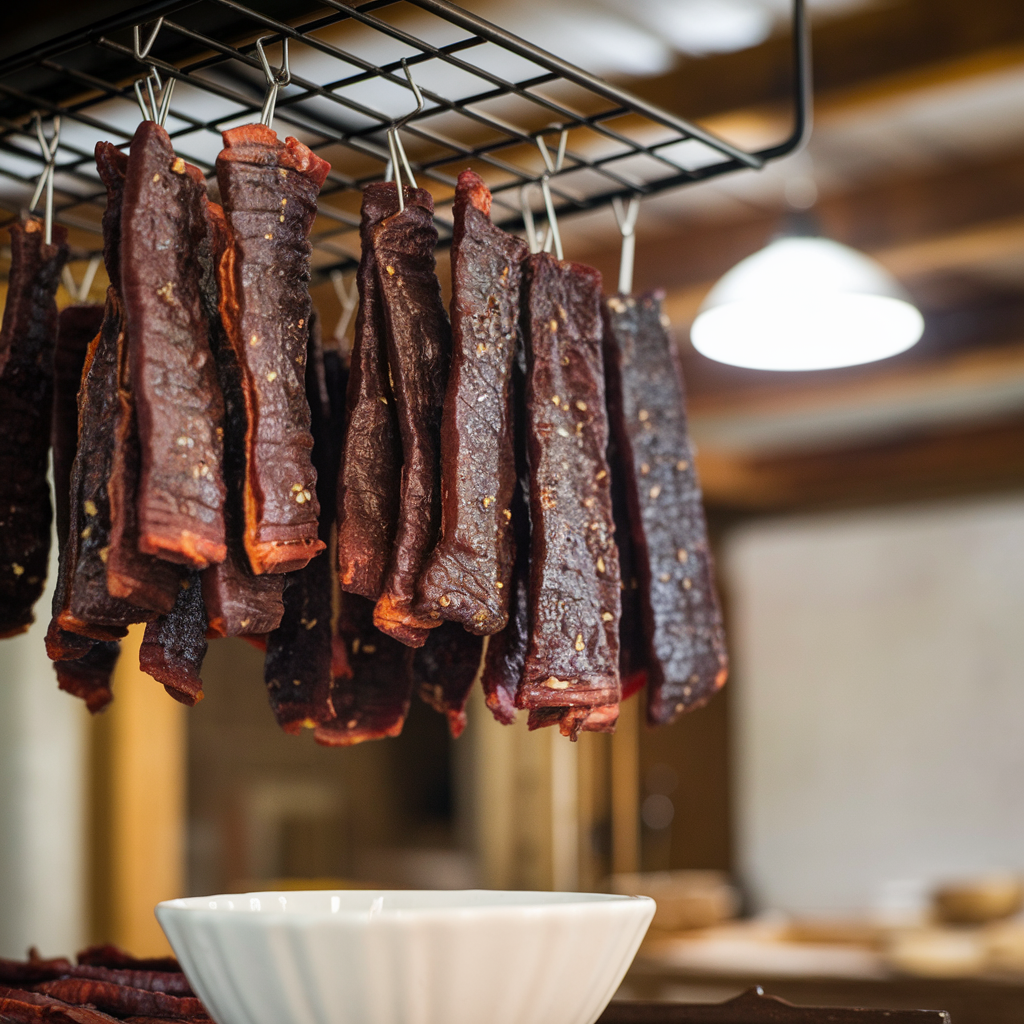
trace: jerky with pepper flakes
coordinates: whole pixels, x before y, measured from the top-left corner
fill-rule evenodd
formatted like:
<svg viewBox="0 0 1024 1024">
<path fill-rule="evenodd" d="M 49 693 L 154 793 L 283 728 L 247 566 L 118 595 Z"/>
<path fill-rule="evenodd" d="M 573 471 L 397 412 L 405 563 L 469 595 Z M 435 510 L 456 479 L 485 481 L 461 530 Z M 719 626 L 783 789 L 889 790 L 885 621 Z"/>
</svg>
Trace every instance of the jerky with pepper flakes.
<svg viewBox="0 0 1024 1024">
<path fill-rule="evenodd" d="M 36 990 L 67 1002 L 81 1004 L 88 1003 L 102 1011 L 117 1016 L 139 1015 L 146 1016 L 161 1016 L 180 1019 L 205 1014 L 205 1010 L 198 998 L 177 996 L 119 985 L 104 981 L 79 978 L 65 978 L 60 980 L 46 981 L 36 986 Z"/>
<path fill-rule="evenodd" d="M 532 709 L 547 707 L 602 707 L 619 702 L 618 633 L 620 606 L 618 555 L 614 541 L 606 448 L 607 428 L 601 348 L 600 274 L 591 268 L 538 254 L 526 260 L 527 307 L 525 317 L 527 363 L 526 406 L 530 486 L 531 549 L 529 599 L 530 641 L 516 706 Z"/>
<path fill-rule="evenodd" d="M 662 318 L 660 293 L 652 293 L 639 298 L 611 297 L 605 305 L 605 340 L 610 418 L 624 467 L 624 479 L 644 619 L 649 690 L 647 716 L 652 725 L 671 722 L 683 711 L 703 705 L 725 682 L 729 666 L 701 495 L 687 429 L 684 390 L 673 341 Z"/>
<path fill-rule="evenodd" d="M 220 266 L 221 312 L 228 338 L 242 369 L 246 419 L 244 498 L 245 546 L 254 574 L 289 572 L 300 568 L 325 547 L 317 535 L 318 505 L 310 453 L 309 411 L 304 388 L 304 370 L 311 304 L 308 289 L 311 247 L 308 237 L 316 214 L 316 198 L 331 166 L 292 137 L 281 143 L 269 127 L 251 124 L 223 132 L 224 148 L 217 160 L 217 175 L 232 242 Z"/>
<path fill-rule="evenodd" d="M 346 646 L 348 674 L 335 676 L 330 696 L 337 717 L 317 727 L 313 736 L 318 744 L 328 746 L 351 746 L 365 741 L 397 736 L 401 733 L 409 708 L 412 690 L 412 650 L 376 628 L 373 621 L 374 607 L 372 602 L 356 595 L 341 593 L 338 636 Z"/>
<path fill-rule="evenodd" d="M 245 518 L 243 499 L 245 468 L 246 415 L 242 369 L 235 351 L 228 339 L 218 316 L 211 318 L 211 335 L 225 407 L 224 445 L 224 476 L 226 484 L 225 515 L 227 554 L 224 561 L 208 567 L 202 574 L 203 597 L 207 612 L 209 635 L 219 637 L 268 633 L 279 626 L 284 610 L 283 599 L 285 577 L 280 574 L 257 575 L 252 572 L 244 544 Z M 232 243 L 222 208 L 211 202 L 208 207 L 214 262 L 213 279 L 207 283 L 204 273 L 204 296 L 209 292 L 215 307 L 218 300 L 217 276 L 226 251 Z"/>
<path fill-rule="evenodd" d="M 458 738 L 464 730 L 467 720 L 465 706 L 473 683 L 480 667 L 484 638 L 467 632 L 457 623 L 446 622 L 431 632 L 423 646 L 414 651 L 413 674 L 414 684 L 422 700 L 447 718 L 450 732 L 453 738 Z"/>
<path fill-rule="evenodd" d="M 6 304 L 0 329 L 0 496 L 0 638 L 25 632 L 34 620 L 33 606 L 44 590 L 50 546 L 51 502 L 47 477 L 53 385 L 53 355 L 58 323 L 55 295 L 68 254 L 66 229 L 54 224 L 52 231 L 53 243 L 47 246 L 42 222 L 33 218 L 11 225 L 11 262 Z"/>
<path fill-rule="evenodd" d="M 140 668 L 164 685 L 166 691 L 171 697 L 188 706 L 193 706 L 203 697 L 202 682 L 199 674 L 207 649 L 207 624 L 198 571 L 193 571 L 182 584 L 174 606 L 169 614 L 161 617 L 147 625 L 140 650 Z"/>
<path fill-rule="evenodd" d="M 522 261 L 529 252 L 524 241 L 497 228 L 490 220 L 491 194 L 477 173 L 467 169 L 459 175 L 453 211 L 452 270 L 452 364 L 446 392 L 441 430 L 441 535 L 419 582 L 419 613 L 462 624 L 469 631 L 483 635 L 498 633 L 508 621 L 513 552 L 510 500 L 517 480 L 513 449 L 512 368 L 517 338 Z"/>
<path fill-rule="evenodd" d="M 209 327 L 201 296 L 201 266 L 210 262 L 206 185 L 201 171 L 175 155 L 167 132 L 153 121 L 143 121 L 132 140 L 124 192 L 121 231 L 121 282 L 129 339 L 129 360 L 141 457 L 136 499 L 140 552 L 199 569 L 223 560 L 226 553 L 223 507 L 225 492 L 222 470 L 223 403 L 209 341 Z"/>
<path fill-rule="evenodd" d="M 398 515 L 402 453 L 395 405 L 389 381 L 384 313 L 377 277 L 373 229 L 398 210 L 397 186 L 392 182 L 368 184 L 363 191 L 360 228 L 361 254 L 356 276 L 359 299 L 354 331 L 347 396 L 347 425 L 342 448 L 337 497 L 338 520 L 337 549 L 339 581 L 343 590 L 374 600 L 380 596 L 393 545 Z M 407 201 L 413 192 L 406 187 Z"/>
<path fill-rule="evenodd" d="M 440 520 L 440 425 L 450 358 L 450 328 L 441 300 L 434 255 L 438 235 L 433 223 L 433 199 L 425 189 L 411 190 L 404 210 L 383 220 L 373 231 L 378 283 L 385 313 L 388 355 L 403 452 L 398 523 L 391 558 L 373 619 L 378 628 L 411 647 L 423 645 L 428 631 L 440 622 L 414 610 L 417 586 L 426 557 L 436 541 Z"/>
</svg>

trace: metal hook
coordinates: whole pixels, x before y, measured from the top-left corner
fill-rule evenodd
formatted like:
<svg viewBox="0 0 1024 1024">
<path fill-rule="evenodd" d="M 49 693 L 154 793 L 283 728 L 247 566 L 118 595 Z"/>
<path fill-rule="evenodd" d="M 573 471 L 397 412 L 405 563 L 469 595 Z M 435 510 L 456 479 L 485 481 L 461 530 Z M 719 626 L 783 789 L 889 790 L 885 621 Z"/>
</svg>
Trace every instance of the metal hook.
<svg viewBox="0 0 1024 1024">
<path fill-rule="evenodd" d="M 520 203 L 526 235 L 526 239 L 531 255 L 540 251 L 533 212 L 528 199 L 529 191 L 533 183 L 526 183 L 519 188 Z"/>
<path fill-rule="evenodd" d="M 540 180 L 548 221 L 548 234 L 545 240 L 544 250 L 548 251 L 553 241 L 556 258 L 561 261 L 564 257 L 561 240 L 549 185 L 551 175 L 559 173 L 563 166 L 569 129 L 562 128 L 554 162 L 542 136 L 538 135 L 536 141 L 544 162 L 546 169 Z"/>
<path fill-rule="evenodd" d="M 75 303 L 82 303 L 86 301 L 101 261 L 101 256 L 95 254 L 89 261 L 84 275 L 80 285 L 76 285 L 69 265 L 65 264 L 62 271 L 62 282 L 65 288 Z"/>
<path fill-rule="evenodd" d="M 133 25 L 133 50 L 135 58 L 141 63 L 149 64 L 149 72 L 145 79 L 138 80 L 133 84 L 143 120 L 151 120 L 164 127 L 176 81 L 173 77 L 164 84 L 156 67 L 148 58 L 164 20 L 161 15 L 154 25 L 144 46 L 141 43 L 141 25 Z M 143 96 L 143 84 L 147 95 Z"/>
<path fill-rule="evenodd" d="M 146 43 L 143 48 L 140 44 L 140 25 L 133 26 L 134 54 L 135 58 L 140 62 L 145 63 L 164 21 L 164 17 L 162 16 L 157 19 Z"/>
<path fill-rule="evenodd" d="M 56 158 L 59 142 L 61 123 L 59 115 L 53 118 L 53 133 L 50 139 L 46 139 L 43 129 L 41 116 L 37 113 L 35 117 L 36 133 L 45 165 L 35 189 L 29 207 L 29 213 L 33 212 L 45 188 L 44 220 L 45 242 L 48 245 L 52 244 L 53 201 L 53 187 Z"/>
<path fill-rule="evenodd" d="M 387 132 L 387 138 L 390 157 L 390 166 L 393 172 L 397 187 L 400 212 L 405 208 L 402 172 L 406 174 L 406 182 L 414 189 L 418 187 L 399 134 L 401 128 L 424 109 L 424 100 L 410 72 L 407 62 L 404 58 L 401 62 L 407 80 L 417 100 L 417 106 L 402 118 L 392 122 Z M 391 180 L 388 176 L 384 180 Z"/>
<path fill-rule="evenodd" d="M 287 86 L 291 80 L 289 57 L 289 41 L 287 36 L 282 37 L 282 64 L 280 68 L 273 68 L 270 64 L 263 46 L 264 39 L 271 39 L 269 35 L 256 40 L 256 47 L 264 72 L 267 84 L 267 92 L 261 112 L 260 122 L 268 127 L 272 127 L 278 92 L 281 86 Z"/>
<path fill-rule="evenodd" d="M 335 270 L 330 275 L 331 281 L 342 308 L 342 313 L 334 330 L 333 337 L 338 344 L 340 348 L 347 350 L 348 346 L 345 340 L 347 330 L 356 309 L 358 298 L 358 281 L 354 275 L 350 286 L 346 286 L 343 273 L 339 270 Z"/>
<path fill-rule="evenodd" d="M 635 249 L 635 226 L 639 210 L 639 196 L 633 194 L 625 207 L 620 197 L 613 197 L 612 204 L 615 216 L 622 238 L 618 285 L 618 294 L 631 295 L 632 289 Z"/>
</svg>

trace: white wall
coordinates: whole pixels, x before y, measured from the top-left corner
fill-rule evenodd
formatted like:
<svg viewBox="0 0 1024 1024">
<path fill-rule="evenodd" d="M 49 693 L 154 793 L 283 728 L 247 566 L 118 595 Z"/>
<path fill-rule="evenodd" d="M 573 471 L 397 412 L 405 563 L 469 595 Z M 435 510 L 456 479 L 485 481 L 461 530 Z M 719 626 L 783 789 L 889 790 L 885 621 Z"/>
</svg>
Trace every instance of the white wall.
<svg viewBox="0 0 1024 1024">
<path fill-rule="evenodd" d="M 84 940 L 84 873 L 85 845 L 84 822 L 86 710 L 78 699 L 58 691 L 55 674 L 43 648 L 57 563 L 54 556 L 48 589 L 36 607 L 37 621 L 27 634 L 0 641 L 0 956 L 23 957 L 29 945 L 36 944 L 44 955 L 69 955 L 81 947 Z"/>
<path fill-rule="evenodd" d="M 889 882 L 936 879 L 1002 867 L 1024 869 L 1024 495 L 1009 499 L 772 522 L 738 531 L 728 546 L 725 567 L 733 603 L 739 855 L 743 874 L 758 905 L 798 912 L 843 913 L 876 905 Z"/>
</svg>

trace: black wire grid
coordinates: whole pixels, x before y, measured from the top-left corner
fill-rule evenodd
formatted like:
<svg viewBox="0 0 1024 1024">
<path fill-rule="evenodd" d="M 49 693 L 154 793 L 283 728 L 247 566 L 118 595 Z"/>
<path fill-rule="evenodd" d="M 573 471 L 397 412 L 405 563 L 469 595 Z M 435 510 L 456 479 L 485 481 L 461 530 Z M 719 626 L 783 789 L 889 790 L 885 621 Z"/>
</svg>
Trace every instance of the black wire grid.
<svg viewBox="0 0 1024 1024">
<path fill-rule="evenodd" d="M 222 129 L 259 119 L 267 88 L 255 41 L 261 37 L 271 63 L 281 64 L 281 40 L 288 39 L 291 79 L 278 93 L 274 126 L 280 135 L 293 134 L 333 164 L 320 200 L 314 235 L 314 273 L 319 276 L 355 265 L 360 188 L 390 171 L 387 129 L 416 107 L 406 68 L 422 94 L 424 106 L 404 123 L 400 134 L 418 182 L 434 192 L 441 243 L 450 235 L 450 202 L 458 172 L 469 165 L 484 177 L 494 194 L 494 220 L 511 231 L 524 226 L 523 205 L 543 211 L 541 189 L 533 188 L 545 172 L 538 137 L 555 152 L 564 135 L 564 162 L 548 183 L 557 216 L 603 207 L 617 198 L 641 197 L 745 168 L 757 168 L 800 147 L 809 126 L 809 56 L 803 0 L 793 0 L 793 131 L 783 143 L 755 152 L 747 152 L 580 69 L 445 0 L 371 0 L 364 2 L 273 0 L 157 0 L 112 19 L 56 39 L 0 63 L 0 205 L 13 219 L 27 206 L 46 161 L 36 138 L 35 117 L 62 119 L 54 172 L 54 220 L 70 228 L 74 256 L 81 259 L 100 250 L 100 219 L 105 196 L 93 163 L 93 145 L 102 138 L 126 148 L 141 116 L 133 83 L 153 69 L 176 85 L 166 123 L 177 153 L 201 168 L 211 182 Z M 133 45 L 133 26 L 146 42 L 158 17 L 163 20 L 143 61 Z"/>
</svg>

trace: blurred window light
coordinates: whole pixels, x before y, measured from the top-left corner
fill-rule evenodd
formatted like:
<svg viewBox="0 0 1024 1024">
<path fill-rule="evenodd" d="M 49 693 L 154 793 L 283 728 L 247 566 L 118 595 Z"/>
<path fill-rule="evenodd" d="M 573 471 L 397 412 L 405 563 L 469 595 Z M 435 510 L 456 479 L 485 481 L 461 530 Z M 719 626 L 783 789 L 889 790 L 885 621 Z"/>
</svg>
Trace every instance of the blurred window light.
<svg viewBox="0 0 1024 1024">
<path fill-rule="evenodd" d="M 636 14 L 649 27 L 657 29 L 660 35 L 679 51 L 695 56 L 737 51 L 758 45 L 771 35 L 775 20 L 772 11 L 756 0 L 650 0 L 637 6 Z"/>
<path fill-rule="evenodd" d="M 719 280 L 706 298 L 690 331 L 693 346 L 706 357 L 728 364 L 762 370 L 791 371 L 826 369 L 860 364 L 887 358 L 909 349 L 919 340 L 924 328 L 923 318 L 893 277 L 874 260 L 840 243 L 821 237 L 781 237 L 735 266 Z"/>
<path fill-rule="evenodd" d="M 674 817 L 674 805 L 670 798 L 664 794 L 654 793 L 644 799 L 641 809 L 641 817 L 644 824 L 649 828 L 656 831 L 668 828 Z"/>
</svg>

